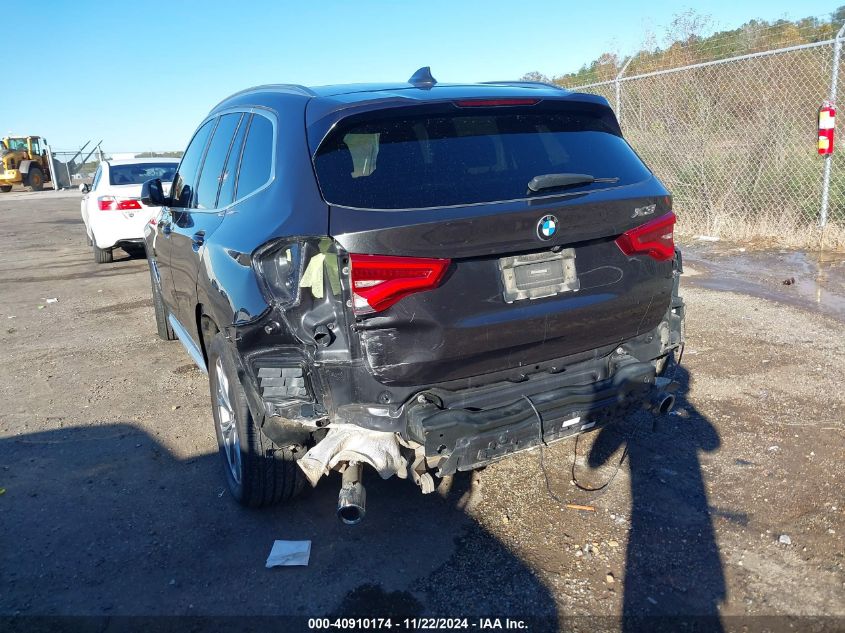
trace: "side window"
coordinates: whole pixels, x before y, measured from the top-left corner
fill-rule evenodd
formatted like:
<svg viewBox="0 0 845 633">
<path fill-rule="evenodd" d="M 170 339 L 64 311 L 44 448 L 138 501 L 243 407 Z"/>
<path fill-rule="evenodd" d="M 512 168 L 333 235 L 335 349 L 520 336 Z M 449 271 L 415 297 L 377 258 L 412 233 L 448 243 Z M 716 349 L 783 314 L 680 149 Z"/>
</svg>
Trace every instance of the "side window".
<svg viewBox="0 0 845 633">
<path fill-rule="evenodd" d="M 244 114 L 234 138 L 222 177 L 222 183 L 217 204 L 217 208 L 224 208 L 233 202 L 234 196 L 235 185 L 237 177 L 237 167 L 240 160 L 243 142 L 249 123 L 250 115 Z"/>
<path fill-rule="evenodd" d="M 258 189 L 268 182 L 271 174 L 273 155 L 273 126 L 269 119 L 256 113 L 251 121 L 243 151 L 236 190 L 236 199 L 241 199 Z"/>
<path fill-rule="evenodd" d="M 99 182 L 102 174 L 102 166 L 98 166 L 94 176 L 91 188 L 92 190 L 97 188 Z"/>
<path fill-rule="evenodd" d="M 198 209 L 205 210 L 216 208 L 216 201 L 224 167 L 235 131 L 241 118 L 241 113 L 234 113 L 222 116 L 213 134 L 204 162 L 196 190 L 193 206 Z"/>
<path fill-rule="evenodd" d="M 184 154 L 173 183 L 171 194 L 174 202 L 174 206 L 183 207 L 189 206 L 197 174 L 207 141 L 216 119 L 211 119 L 198 130 Z"/>
</svg>

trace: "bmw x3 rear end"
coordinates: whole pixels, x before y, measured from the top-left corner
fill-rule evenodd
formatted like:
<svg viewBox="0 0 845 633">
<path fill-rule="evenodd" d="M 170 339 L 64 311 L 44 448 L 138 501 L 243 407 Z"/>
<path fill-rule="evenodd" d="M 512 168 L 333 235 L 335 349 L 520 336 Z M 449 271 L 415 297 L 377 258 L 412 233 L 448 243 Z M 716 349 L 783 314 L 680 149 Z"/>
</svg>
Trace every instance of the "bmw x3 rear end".
<svg viewBox="0 0 845 633">
<path fill-rule="evenodd" d="M 427 494 L 441 477 L 476 469 L 514 453 L 590 430 L 643 408 L 665 413 L 672 405 L 670 368 L 683 346 L 684 303 L 677 292 L 682 260 L 673 242 L 672 197 L 625 140 L 605 99 L 528 82 L 444 86 L 422 68 L 405 84 L 314 87 L 267 85 L 237 93 L 214 108 L 187 148 L 169 196 L 155 180 L 144 185 L 144 203 L 163 207 L 145 235 L 159 336 L 179 339 L 209 378 L 213 417 L 225 473 L 232 495 L 244 505 L 260 506 L 286 500 L 333 470 L 343 473 L 337 514 L 350 524 L 364 516 L 363 466 L 385 477 L 410 478 Z"/>
</svg>

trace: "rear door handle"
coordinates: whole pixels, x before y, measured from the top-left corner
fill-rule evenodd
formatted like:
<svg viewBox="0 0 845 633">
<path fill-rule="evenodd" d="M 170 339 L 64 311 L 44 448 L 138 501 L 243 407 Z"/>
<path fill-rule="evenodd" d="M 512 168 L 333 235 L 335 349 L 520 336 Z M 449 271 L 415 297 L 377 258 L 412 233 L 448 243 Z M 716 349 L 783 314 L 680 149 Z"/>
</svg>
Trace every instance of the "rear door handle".
<svg viewBox="0 0 845 633">
<path fill-rule="evenodd" d="M 195 233 L 191 238 L 193 250 L 196 251 L 204 244 L 205 232 L 201 230 Z"/>
</svg>

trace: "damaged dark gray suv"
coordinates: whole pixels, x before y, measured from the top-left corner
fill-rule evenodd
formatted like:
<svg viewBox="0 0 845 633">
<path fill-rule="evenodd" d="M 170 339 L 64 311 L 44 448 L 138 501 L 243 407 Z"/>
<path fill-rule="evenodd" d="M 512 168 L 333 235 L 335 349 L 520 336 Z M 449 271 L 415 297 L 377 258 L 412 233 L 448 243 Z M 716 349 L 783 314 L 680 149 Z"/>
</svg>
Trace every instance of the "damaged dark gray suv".
<svg viewBox="0 0 845 633">
<path fill-rule="evenodd" d="M 423 68 L 405 84 L 312 87 L 265 85 L 234 94 L 214 108 L 190 141 L 169 193 L 155 180 L 144 184 L 143 203 L 164 208 L 145 236 L 159 336 L 179 340 L 209 377 L 214 423 L 230 491 L 244 505 L 260 506 L 286 500 L 334 469 L 343 473 L 338 513 L 349 524 L 363 518 L 365 504 L 361 465 L 367 464 L 382 476 L 410 477 L 425 493 L 434 490 L 435 478 L 481 467 L 518 451 L 585 431 L 643 407 L 665 413 L 672 405 L 670 378 L 663 378 L 683 343 L 684 305 L 677 292 L 682 260 L 674 245 L 671 196 L 624 139 L 606 99 L 527 82 L 441 85 Z"/>
</svg>

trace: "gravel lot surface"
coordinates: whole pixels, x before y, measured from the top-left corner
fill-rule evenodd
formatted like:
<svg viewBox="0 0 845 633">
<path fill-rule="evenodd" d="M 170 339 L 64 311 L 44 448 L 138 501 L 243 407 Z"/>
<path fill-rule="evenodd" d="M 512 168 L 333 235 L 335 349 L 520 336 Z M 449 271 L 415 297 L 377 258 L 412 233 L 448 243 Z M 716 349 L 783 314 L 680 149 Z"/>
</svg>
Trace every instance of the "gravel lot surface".
<svg viewBox="0 0 845 633">
<path fill-rule="evenodd" d="M 805 288 L 809 272 L 787 256 L 769 277 L 739 276 L 732 287 L 716 264 L 725 253 L 692 248 L 683 292 L 688 306 L 686 354 L 678 377 L 685 389 L 675 413 L 656 420 L 644 414 L 579 439 L 575 475 L 583 486 L 598 486 L 612 475 L 627 441 L 627 458 L 613 482 L 601 492 L 586 492 L 569 483 L 576 442 L 565 440 L 543 451 L 548 490 L 536 449 L 454 480 L 424 498 L 410 481 L 368 479 L 368 514 L 360 526 L 345 527 L 334 517 L 338 479 L 330 478 L 290 506 L 262 511 L 241 510 L 226 493 L 212 428 L 207 381 L 178 344 L 156 339 L 146 260 L 117 254 L 114 265 L 97 265 L 85 243 L 76 193 L 0 194 L 0 489 L 0 615 L 84 614 L 102 616 L 180 614 L 549 616 L 644 614 L 735 615 L 845 615 L 845 325 L 836 307 L 845 271 L 841 258 L 825 262 L 827 303 L 835 308 L 821 312 Z M 312 539 L 309 567 L 264 569 L 273 539 Z M 565 502 L 593 506 L 594 512 L 565 508 Z M 802 284 L 781 285 L 791 275 L 800 276 Z"/>
</svg>

